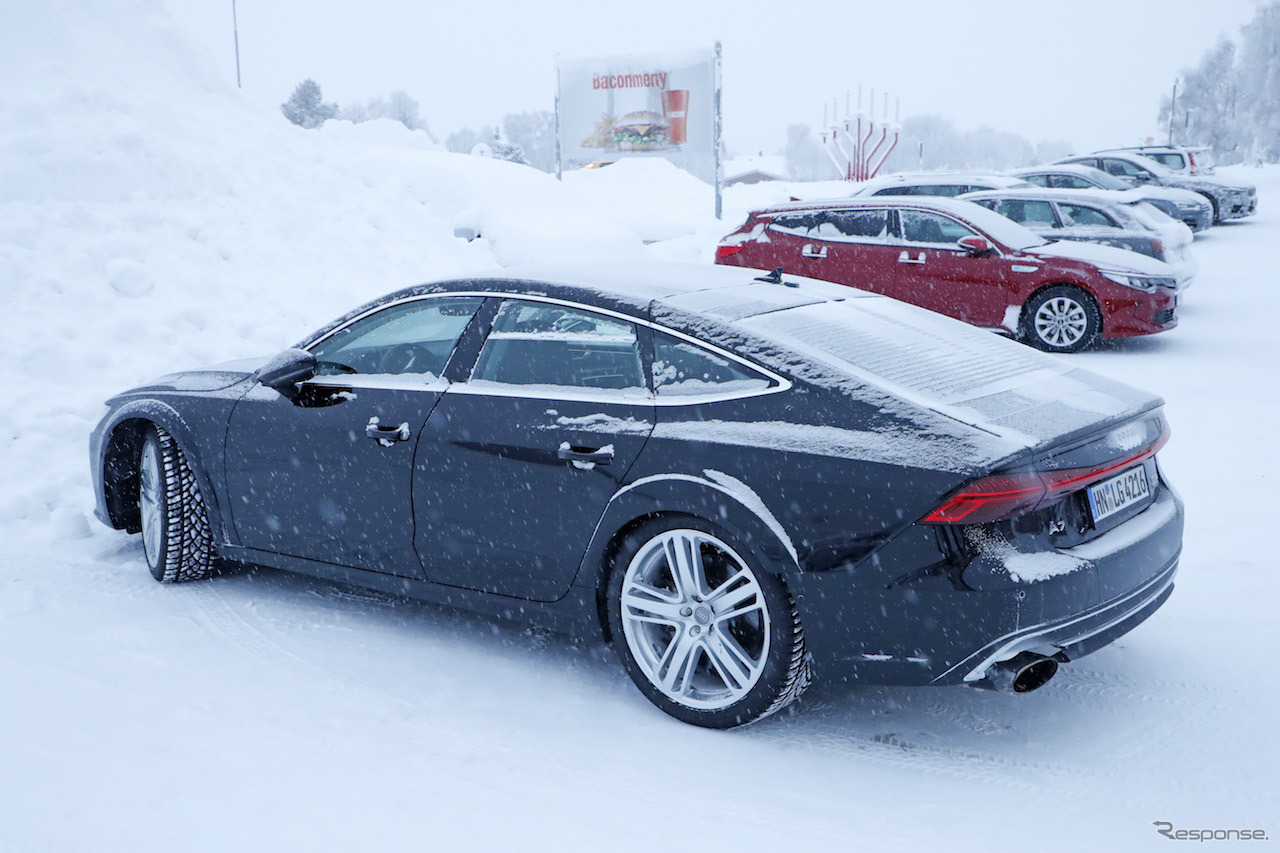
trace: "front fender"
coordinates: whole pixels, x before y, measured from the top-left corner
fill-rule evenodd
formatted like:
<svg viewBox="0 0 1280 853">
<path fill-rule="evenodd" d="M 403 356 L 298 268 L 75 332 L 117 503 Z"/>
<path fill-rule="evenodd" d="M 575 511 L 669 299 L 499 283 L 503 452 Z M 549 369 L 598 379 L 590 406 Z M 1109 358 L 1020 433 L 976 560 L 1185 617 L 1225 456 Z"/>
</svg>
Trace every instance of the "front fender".
<svg viewBox="0 0 1280 853">
<path fill-rule="evenodd" d="M 148 426 L 154 424 L 170 434 L 187 457 L 208 511 L 210 527 L 215 542 L 230 543 L 229 531 L 224 522 L 227 508 L 220 489 L 210 475 L 210 470 L 218 470 L 225 436 L 225 417 L 220 427 L 209 418 L 209 423 L 193 422 L 193 417 L 185 416 L 168 402 L 151 398 L 126 401 L 100 424 L 91 443 L 93 474 L 98 517 L 114 528 L 136 530 L 137 470 L 139 452 Z"/>
</svg>

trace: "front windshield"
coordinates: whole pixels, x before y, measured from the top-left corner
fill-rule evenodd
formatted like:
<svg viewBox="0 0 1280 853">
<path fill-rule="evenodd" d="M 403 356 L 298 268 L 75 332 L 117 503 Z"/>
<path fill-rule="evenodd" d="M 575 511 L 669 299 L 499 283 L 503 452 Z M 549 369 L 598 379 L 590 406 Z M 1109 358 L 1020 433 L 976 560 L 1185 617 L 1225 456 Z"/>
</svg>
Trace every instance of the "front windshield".
<svg viewBox="0 0 1280 853">
<path fill-rule="evenodd" d="M 1122 191 L 1132 189 L 1131 185 L 1108 173 L 1101 170 L 1086 166 L 1087 170 L 1088 178 L 1094 182 L 1099 188 L 1110 190 L 1118 190 Z"/>
<path fill-rule="evenodd" d="M 962 216 L 973 226 L 998 242 L 1016 251 L 1020 251 L 1037 246 L 1045 245 L 1047 241 L 1041 236 L 1021 225 L 993 211 L 968 201 L 958 201 L 953 204 L 963 204 Z"/>
</svg>

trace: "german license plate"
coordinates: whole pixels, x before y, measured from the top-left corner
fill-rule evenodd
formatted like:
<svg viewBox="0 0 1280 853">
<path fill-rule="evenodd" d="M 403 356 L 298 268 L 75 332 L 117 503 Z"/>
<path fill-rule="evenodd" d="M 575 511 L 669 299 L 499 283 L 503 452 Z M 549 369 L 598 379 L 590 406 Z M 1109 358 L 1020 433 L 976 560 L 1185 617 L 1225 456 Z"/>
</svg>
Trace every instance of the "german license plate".
<svg viewBox="0 0 1280 853">
<path fill-rule="evenodd" d="M 1151 493 L 1145 466 L 1140 465 L 1088 488 L 1087 497 L 1095 523 L 1115 514 L 1147 498 Z"/>
</svg>

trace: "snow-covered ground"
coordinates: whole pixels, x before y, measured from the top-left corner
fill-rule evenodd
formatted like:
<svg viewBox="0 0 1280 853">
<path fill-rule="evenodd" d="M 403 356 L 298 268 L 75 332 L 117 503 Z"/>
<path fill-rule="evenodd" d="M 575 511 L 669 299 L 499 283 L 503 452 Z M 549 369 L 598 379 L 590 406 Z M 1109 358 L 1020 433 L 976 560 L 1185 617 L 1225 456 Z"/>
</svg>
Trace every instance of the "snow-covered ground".
<svg viewBox="0 0 1280 853">
<path fill-rule="evenodd" d="M 813 687 L 791 712 L 739 731 L 711 733 L 665 718 L 635 690 L 604 646 L 262 569 L 170 588 L 151 581 L 137 540 L 92 520 L 85 436 L 108 394 L 170 369 L 278 350 L 344 309 L 401 285 L 534 259 L 647 256 L 708 262 L 716 240 L 751 208 L 814 189 L 769 184 L 732 188 L 723 223 L 711 217 L 711 190 L 661 163 L 624 163 L 557 182 L 532 170 L 435 151 L 428 138 L 386 122 L 303 131 L 236 98 L 151 1 L 60 0 L 8 9 L 0 40 L 0 354 L 8 401 L 0 410 L 0 851 L 601 849 L 1136 850 L 1165 844 L 1153 821 L 1188 829 L 1280 829 L 1274 612 L 1280 600 L 1272 516 L 1277 480 L 1274 324 L 1280 313 L 1280 169 L 1221 171 L 1259 185 L 1261 213 L 1196 237 L 1201 276 L 1185 298 L 1180 328 L 1162 336 L 1109 344 L 1072 360 L 1166 396 L 1175 436 L 1161 460 L 1189 506 L 1180 584 L 1166 608 L 1114 646 L 1067 666 L 1046 689 L 1022 698 L 965 689 Z M 452 236 L 459 223 L 481 230 L 470 244 Z"/>
</svg>

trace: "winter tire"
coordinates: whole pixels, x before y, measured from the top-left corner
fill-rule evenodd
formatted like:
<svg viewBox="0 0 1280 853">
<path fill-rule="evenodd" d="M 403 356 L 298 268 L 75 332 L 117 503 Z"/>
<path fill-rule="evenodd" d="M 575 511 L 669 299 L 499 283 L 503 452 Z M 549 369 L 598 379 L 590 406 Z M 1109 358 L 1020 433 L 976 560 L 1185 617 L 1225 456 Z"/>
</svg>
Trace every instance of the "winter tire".
<svg viewBox="0 0 1280 853">
<path fill-rule="evenodd" d="M 1069 285 L 1055 285 L 1036 294 L 1026 305 L 1023 312 L 1020 334 L 1021 341 L 1041 350 L 1058 353 L 1077 352 L 1091 345 L 1101 332 L 1101 314 L 1094 299 L 1080 288 Z"/>
<path fill-rule="evenodd" d="M 206 507 L 193 471 L 173 438 L 162 428 L 152 427 L 144 442 L 140 458 L 139 509 L 145 557 L 153 578 L 163 583 L 197 580 L 207 577 L 213 569 L 212 540 Z"/>
<path fill-rule="evenodd" d="M 671 716 L 688 723 L 711 728 L 728 728 L 754 722 L 792 703 L 808 685 L 811 673 L 802 630 L 793 600 L 783 582 L 729 544 L 728 537 L 715 526 L 692 518 L 659 518 L 642 525 L 624 540 L 613 562 L 607 596 L 608 616 L 613 637 L 628 674 L 649 700 Z"/>
</svg>

